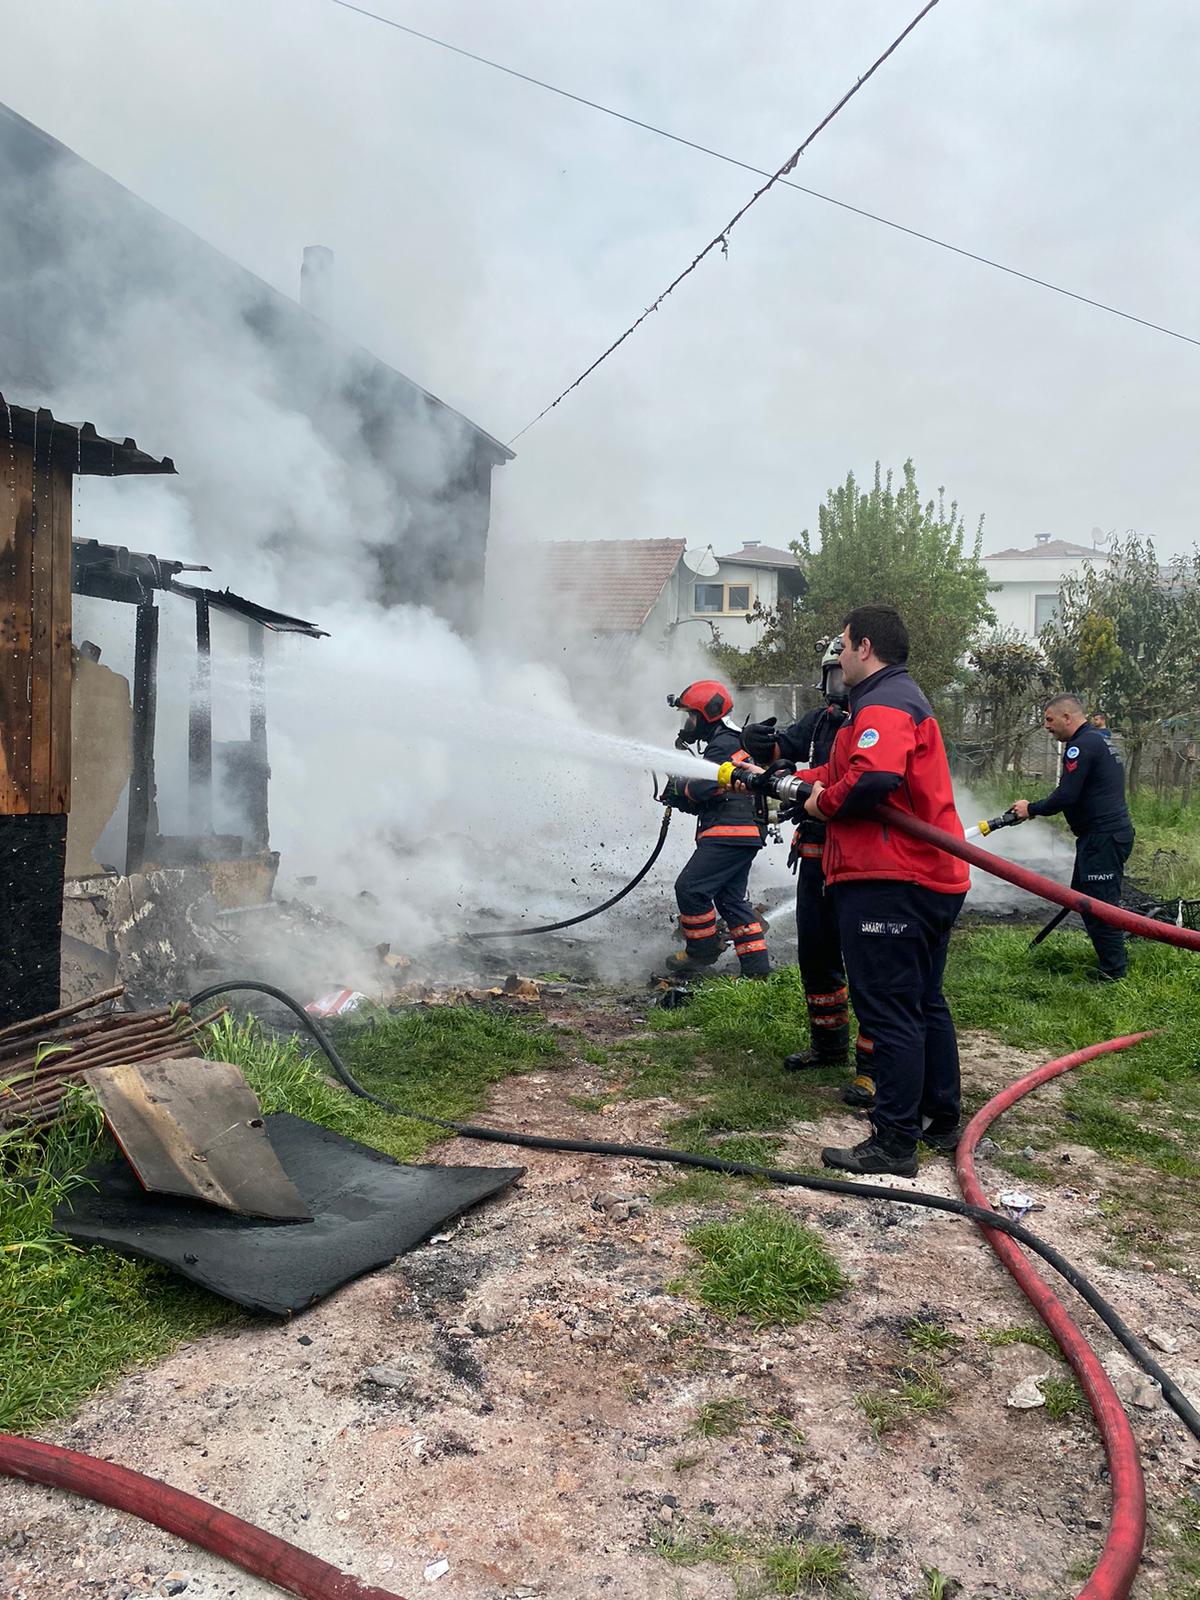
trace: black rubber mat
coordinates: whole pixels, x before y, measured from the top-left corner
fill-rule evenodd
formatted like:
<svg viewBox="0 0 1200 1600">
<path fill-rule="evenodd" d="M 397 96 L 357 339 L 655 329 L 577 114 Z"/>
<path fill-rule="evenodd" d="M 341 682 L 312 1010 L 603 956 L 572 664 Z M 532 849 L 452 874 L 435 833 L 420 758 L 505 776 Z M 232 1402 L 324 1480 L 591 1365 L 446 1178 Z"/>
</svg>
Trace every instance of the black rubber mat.
<svg viewBox="0 0 1200 1600">
<path fill-rule="evenodd" d="M 55 1226 L 73 1239 L 160 1262 L 218 1294 L 252 1310 L 284 1315 L 302 1310 L 352 1278 L 383 1265 L 417 1246 L 451 1219 L 511 1185 L 526 1169 L 399 1165 L 389 1156 L 304 1120 L 282 1112 L 266 1117 L 271 1143 L 283 1167 L 313 1212 L 312 1222 L 271 1222 L 232 1214 L 193 1200 L 146 1193 L 124 1160 L 95 1166 L 85 1175 L 96 1187 L 78 1189 L 55 1211 Z"/>
</svg>

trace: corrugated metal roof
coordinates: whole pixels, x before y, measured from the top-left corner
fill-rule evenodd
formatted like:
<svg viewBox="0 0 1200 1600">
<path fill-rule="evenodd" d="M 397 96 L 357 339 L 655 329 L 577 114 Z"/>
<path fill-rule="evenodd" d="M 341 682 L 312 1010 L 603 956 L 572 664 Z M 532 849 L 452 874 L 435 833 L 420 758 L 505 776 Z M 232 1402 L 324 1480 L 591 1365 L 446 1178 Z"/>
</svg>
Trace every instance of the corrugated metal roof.
<svg viewBox="0 0 1200 1600">
<path fill-rule="evenodd" d="M 174 474 L 176 470 L 171 458 L 157 459 L 140 450 L 133 439 L 116 440 L 99 435 L 93 424 L 68 422 L 58 419 L 46 408 L 31 409 L 10 401 L 0 394 L 0 448 L 9 440 L 50 452 L 54 459 L 78 475 L 112 476 L 142 474 Z"/>
<path fill-rule="evenodd" d="M 676 569 L 687 544 L 684 539 L 629 539 L 592 541 L 558 541 L 522 546 L 512 552 L 511 559 L 546 604 L 554 607 L 554 620 L 572 627 L 600 632 L 637 631 L 644 622 Z"/>
<path fill-rule="evenodd" d="M 258 623 L 270 631 L 301 634 L 312 638 L 329 637 L 328 633 L 310 622 L 267 608 L 233 593 L 227 589 L 220 591 L 199 588 L 173 582 L 169 586 L 170 591 L 192 600 L 206 599 L 211 609 L 232 613 Z"/>
</svg>

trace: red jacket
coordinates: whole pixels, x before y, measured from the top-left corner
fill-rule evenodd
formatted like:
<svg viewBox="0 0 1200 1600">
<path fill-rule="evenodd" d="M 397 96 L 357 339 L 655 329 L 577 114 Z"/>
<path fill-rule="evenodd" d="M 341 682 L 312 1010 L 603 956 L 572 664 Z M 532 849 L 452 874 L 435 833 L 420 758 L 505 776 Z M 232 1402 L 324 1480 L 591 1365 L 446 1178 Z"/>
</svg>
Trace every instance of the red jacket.
<svg viewBox="0 0 1200 1600">
<path fill-rule="evenodd" d="M 822 864 L 827 882 L 888 879 L 906 881 L 944 894 L 964 894 L 971 884 L 968 869 L 960 860 L 892 828 L 870 813 L 885 804 L 910 813 L 962 840 L 964 835 L 955 804 L 947 759 L 939 728 L 927 701 L 903 665 L 890 665 L 850 689 L 850 721 L 838 731 L 827 765 L 800 771 L 800 777 L 825 784 L 816 805 L 829 822 Z"/>
</svg>

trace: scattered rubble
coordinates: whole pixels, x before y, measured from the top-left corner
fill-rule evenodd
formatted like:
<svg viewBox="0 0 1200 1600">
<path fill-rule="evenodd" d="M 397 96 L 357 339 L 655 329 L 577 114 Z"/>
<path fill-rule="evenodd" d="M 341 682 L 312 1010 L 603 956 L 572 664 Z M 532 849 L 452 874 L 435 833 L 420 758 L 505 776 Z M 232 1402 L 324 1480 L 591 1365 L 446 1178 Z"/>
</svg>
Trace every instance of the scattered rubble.
<svg viewBox="0 0 1200 1600">
<path fill-rule="evenodd" d="M 1009 1408 L 1024 1410 L 1046 1406 L 1046 1400 L 1040 1386 L 1042 1382 L 1050 1377 L 1050 1372 L 1047 1370 L 1040 1373 L 1031 1375 L 1023 1379 L 1009 1392 L 1006 1403 Z"/>
</svg>

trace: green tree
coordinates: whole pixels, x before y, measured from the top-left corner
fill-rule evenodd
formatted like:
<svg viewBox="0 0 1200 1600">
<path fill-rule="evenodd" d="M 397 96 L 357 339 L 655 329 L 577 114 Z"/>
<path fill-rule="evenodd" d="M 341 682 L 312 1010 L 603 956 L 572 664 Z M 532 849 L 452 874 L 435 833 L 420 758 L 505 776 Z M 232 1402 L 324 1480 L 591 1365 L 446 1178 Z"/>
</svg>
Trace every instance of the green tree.
<svg viewBox="0 0 1200 1600">
<path fill-rule="evenodd" d="M 1041 725 L 1043 706 L 1055 681 L 1041 647 L 1028 642 L 1015 630 L 998 629 L 980 640 L 970 651 L 969 664 L 973 672 L 969 687 L 979 720 L 989 735 L 987 771 L 1005 772 L 1010 767 L 1019 776 L 1023 746 L 1029 734 Z"/>
<path fill-rule="evenodd" d="M 1063 688 L 1079 695 L 1091 709 L 1103 711 L 1125 738 L 1130 785 L 1137 786 L 1145 745 L 1168 718 L 1195 713 L 1200 697 L 1200 549 L 1162 569 L 1152 541 L 1131 533 L 1112 547 L 1111 561 L 1091 566 L 1062 584 L 1058 619 L 1043 631 L 1042 639 L 1049 661 Z"/>
<path fill-rule="evenodd" d="M 890 470 L 884 475 L 877 461 L 871 490 L 862 491 L 852 471 L 842 486 L 830 490 L 818 516 L 818 540 L 814 543 L 807 528 L 793 545 L 807 581 L 806 594 L 793 604 L 758 613 L 766 624 L 760 644 L 748 651 L 721 650 L 718 660 L 741 681 L 804 681 L 814 672 L 819 644 L 840 631 L 845 614 L 859 603 L 891 604 L 901 611 L 910 633 L 910 665 L 917 680 L 935 702 L 962 680 L 962 662 L 980 627 L 996 620 L 988 602 L 989 582 L 981 561 L 982 517 L 972 538 L 968 538 L 956 501 L 947 505 L 942 488 L 935 498 L 922 503 L 912 461 L 908 460 L 898 487 Z"/>
</svg>

